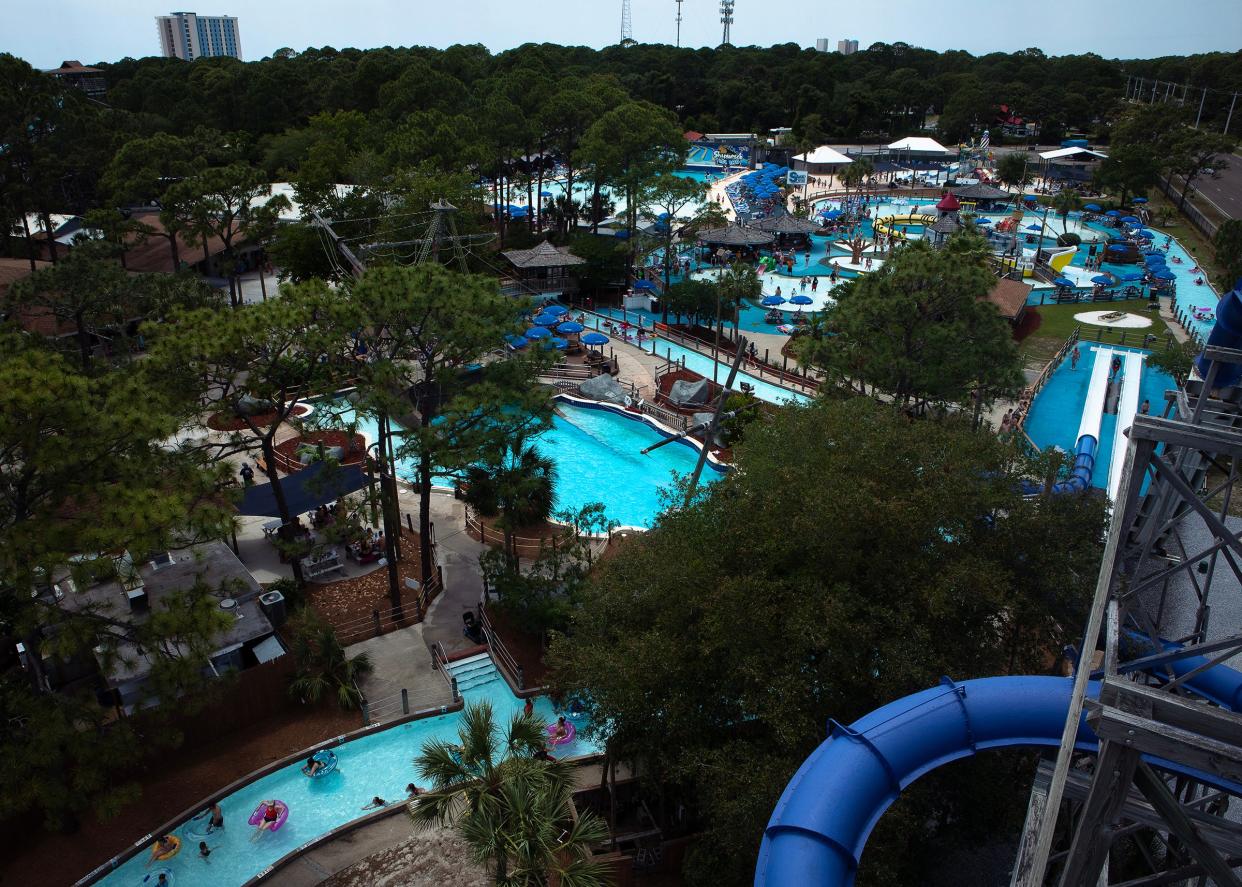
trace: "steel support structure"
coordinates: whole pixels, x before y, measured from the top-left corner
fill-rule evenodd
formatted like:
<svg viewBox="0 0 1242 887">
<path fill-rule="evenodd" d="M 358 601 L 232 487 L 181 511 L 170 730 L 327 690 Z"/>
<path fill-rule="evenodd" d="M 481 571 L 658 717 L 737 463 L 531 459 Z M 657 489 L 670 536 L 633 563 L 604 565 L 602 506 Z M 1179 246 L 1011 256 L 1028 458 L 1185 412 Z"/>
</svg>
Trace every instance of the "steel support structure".
<svg viewBox="0 0 1242 887">
<path fill-rule="evenodd" d="M 1242 652 L 1242 634 L 1236 625 L 1211 625 L 1213 607 L 1242 604 L 1242 528 L 1233 516 L 1242 514 L 1242 503 L 1236 496 L 1242 459 L 1242 388 L 1217 388 L 1216 378 L 1242 362 L 1242 351 L 1209 347 L 1206 379 L 1166 393 L 1163 415 L 1137 415 L 1128 436 L 1125 466 L 1075 672 L 1074 689 L 1056 762 L 1040 765 L 1011 881 L 1012 887 L 1190 884 L 1242 887 L 1242 826 L 1224 817 L 1231 799 L 1229 788 L 1242 784 L 1242 716 L 1194 693 L 1195 678 Z M 1082 717 L 1100 738 L 1098 755 L 1085 755 L 1074 748 Z M 1133 839 L 1125 858 L 1109 855 L 1125 837 Z"/>
</svg>

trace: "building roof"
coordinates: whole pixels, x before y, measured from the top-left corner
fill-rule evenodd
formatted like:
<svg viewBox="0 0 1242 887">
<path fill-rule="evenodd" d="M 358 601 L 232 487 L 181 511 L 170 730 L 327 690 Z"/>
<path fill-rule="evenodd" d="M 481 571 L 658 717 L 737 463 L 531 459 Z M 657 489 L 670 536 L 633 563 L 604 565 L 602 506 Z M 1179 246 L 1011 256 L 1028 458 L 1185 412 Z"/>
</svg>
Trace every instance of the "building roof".
<svg viewBox="0 0 1242 887">
<path fill-rule="evenodd" d="M 737 224 L 733 224 L 723 228 L 700 230 L 695 236 L 698 241 L 707 244 L 733 247 L 748 246 L 759 246 L 771 244 L 775 239 L 774 235 L 753 227 L 743 227 Z"/>
<path fill-rule="evenodd" d="M 227 599 L 236 602 L 229 610 L 236 618 L 216 639 L 218 653 L 272 634 L 273 627 L 258 605 L 258 597 L 263 588 L 226 544 L 216 541 L 190 549 L 173 552 L 173 562 L 158 567 L 146 562 L 132 565 L 145 592 L 151 613 L 158 612 L 165 597 L 190 588 L 199 580 L 217 590 L 222 602 Z M 93 604 L 115 614 L 130 614 L 130 605 L 126 589 L 117 581 L 108 581 L 91 587 L 65 593 L 62 606 L 75 609 Z M 106 676 L 113 687 L 145 678 L 150 671 L 149 654 L 139 653 L 136 648 L 126 648 L 111 666 Z M 130 617 L 138 620 L 151 617 L 134 614 Z"/>
<path fill-rule="evenodd" d="M 952 192 L 947 192 L 936 205 L 937 210 L 944 212 L 956 212 L 960 210 L 960 204 L 957 198 Z"/>
<path fill-rule="evenodd" d="M 794 160 L 812 164 L 845 164 L 853 162 L 849 157 L 833 148 L 825 145 L 816 148 L 810 152 L 795 156 Z"/>
<path fill-rule="evenodd" d="M 139 222 L 156 232 L 144 240 L 136 233 L 129 235 L 126 242 L 125 257 L 126 268 L 131 271 L 154 272 L 173 272 L 179 270 L 173 266 L 171 248 L 165 234 L 165 229 L 157 211 L 133 213 L 131 219 Z M 204 259 L 204 244 L 190 245 L 185 238 L 184 233 L 178 233 L 176 237 L 180 261 L 193 266 Z M 224 243 L 220 238 L 213 236 L 206 241 L 206 254 L 215 256 L 224 250 Z"/>
<path fill-rule="evenodd" d="M 59 68 L 45 71 L 45 73 L 53 75 L 69 75 L 95 73 L 103 73 L 102 69 L 93 67 L 85 66 L 78 60 L 64 60 Z"/>
<path fill-rule="evenodd" d="M 1001 316 L 1009 320 L 1014 320 L 1021 314 L 1027 302 L 1028 296 L 1034 287 L 1021 281 L 1007 278 L 1000 278 L 985 298 L 996 306 Z"/>
<path fill-rule="evenodd" d="M 704 138 L 704 134 L 693 130 L 688 130 L 683 133 L 683 136 L 687 141 L 692 142 L 700 141 Z"/>
<path fill-rule="evenodd" d="M 809 234 L 821 229 L 818 224 L 807 219 L 785 213 L 781 213 L 751 223 L 752 227 L 773 234 Z"/>
<path fill-rule="evenodd" d="M 24 259 L 0 257 L 0 300 L 7 296 L 9 288 L 15 283 L 27 277 L 32 273 L 29 260 Z M 35 261 L 36 271 L 51 266 L 51 262 L 41 261 Z"/>
<path fill-rule="evenodd" d="M 945 155 L 951 155 L 957 153 L 946 148 L 935 140 L 928 137 L 908 137 L 887 145 L 889 150 L 925 153 L 933 153 Z"/>
<path fill-rule="evenodd" d="M 1067 147 L 1044 152 L 1040 152 L 1039 156 L 1045 160 L 1066 159 L 1078 155 L 1087 155 L 1099 159 L 1107 159 L 1108 155 L 1101 152 L 1081 147 Z"/>
<path fill-rule="evenodd" d="M 963 224 L 955 213 L 946 213 L 941 216 L 927 228 L 928 231 L 944 235 L 951 235 L 961 230 L 964 226 Z"/>
<path fill-rule="evenodd" d="M 977 201 L 982 200 L 1001 200 L 1008 199 L 1013 196 L 1008 192 L 992 185 L 980 182 L 975 184 L 953 189 L 952 193 L 961 200 Z"/>
<path fill-rule="evenodd" d="M 518 269 L 531 269 L 575 266 L 585 264 L 585 260 L 569 252 L 567 247 L 562 250 L 554 247 L 546 240 L 535 247 L 527 250 L 514 250 L 506 251 L 502 254 Z"/>
</svg>

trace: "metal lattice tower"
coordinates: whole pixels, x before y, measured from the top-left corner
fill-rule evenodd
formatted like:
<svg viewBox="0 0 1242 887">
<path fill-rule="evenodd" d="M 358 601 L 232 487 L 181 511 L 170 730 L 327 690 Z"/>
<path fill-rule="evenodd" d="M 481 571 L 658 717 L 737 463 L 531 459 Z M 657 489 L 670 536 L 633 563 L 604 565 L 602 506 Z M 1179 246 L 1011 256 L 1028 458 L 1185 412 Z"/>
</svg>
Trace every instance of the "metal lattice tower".
<svg viewBox="0 0 1242 887">
<path fill-rule="evenodd" d="M 621 36 L 620 41 L 622 45 L 628 44 L 633 42 L 631 9 L 631 4 L 630 0 L 622 0 Z"/>
<path fill-rule="evenodd" d="M 735 0 L 721 0 L 720 5 L 721 16 L 720 20 L 723 26 L 722 45 L 730 45 L 731 41 L 731 26 L 734 22 L 734 18 L 733 14 L 735 5 Z"/>
<path fill-rule="evenodd" d="M 1242 351 L 1210 346 L 1204 352 L 1205 379 L 1167 393 L 1163 416 L 1137 415 L 1130 430 L 1123 473 L 1077 667 L 1066 726 L 1054 765 L 1046 760 L 1037 773 L 1011 883 L 1013 887 L 1186 884 L 1242 885 L 1242 825 L 1225 815 L 1242 776 L 1242 715 L 1236 713 L 1242 692 L 1214 693 L 1221 670 L 1211 668 L 1242 652 L 1242 625 L 1235 614 L 1242 605 L 1242 543 L 1236 497 L 1242 494 L 1242 388 L 1237 387 Z M 1075 749 L 1083 716 L 1100 741 L 1094 757 Z M 1109 858 L 1123 840 L 1129 853 Z"/>
<path fill-rule="evenodd" d="M 677 11 L 675 20 L 676 24 L 676 46 L 680 48 L 680 37 L 681 25 L 683 20 L 682 11 L 682 6 L 683 0 L 676 0 L 676 7 Z"/>
</svg>

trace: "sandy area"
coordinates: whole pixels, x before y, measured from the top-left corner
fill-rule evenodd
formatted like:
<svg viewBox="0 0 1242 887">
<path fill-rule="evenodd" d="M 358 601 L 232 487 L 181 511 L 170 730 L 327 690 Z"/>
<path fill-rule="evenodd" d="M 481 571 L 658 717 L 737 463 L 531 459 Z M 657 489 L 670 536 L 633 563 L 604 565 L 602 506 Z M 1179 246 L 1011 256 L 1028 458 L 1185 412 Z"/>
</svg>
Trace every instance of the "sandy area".
<svg viewBox="0 0 1242 887">
<path fill-rule="evenodd" d="M 449 828 L 416 831 L 406 840 L 371 856 L 338 873 L 322 883 L 322 887 L 445 887 L 488 887 L 493 881 L 485 870 L 468 862 L 468 855 L 464 842 Z"/>
</svg>

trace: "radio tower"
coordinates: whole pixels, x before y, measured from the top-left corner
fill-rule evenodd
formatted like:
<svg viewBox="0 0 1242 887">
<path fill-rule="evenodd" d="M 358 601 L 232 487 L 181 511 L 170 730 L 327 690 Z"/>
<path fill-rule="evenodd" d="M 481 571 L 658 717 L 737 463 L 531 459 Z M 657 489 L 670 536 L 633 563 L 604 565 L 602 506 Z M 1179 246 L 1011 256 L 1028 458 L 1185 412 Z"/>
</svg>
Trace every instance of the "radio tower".
<svg viewBox="0 0 1242 887">
<path fill-rule="evenodd" d="M 622 5 L 621 39 L 620 41 L 622 45 L 633 43 L 631 13 L 631 5 L 630 0 L 623 0 Z"/>
<path fill-rule="evenodd" d="M 722 45 L 730 45 L 730 34 L 731 26 L 734 20 L 733 15 L 735 0 L 721 0 L 720 4 L 721 20 L 723 27 Z"/>
<path fill-rule="evenodd" d="M 683 0 L 676 0 L 677 7 L 676 22 L 676 46 L 680 48 L 680 36 L 681 24 L 683 20 L 682 13 L 682 6 Z"/>
</svg>

